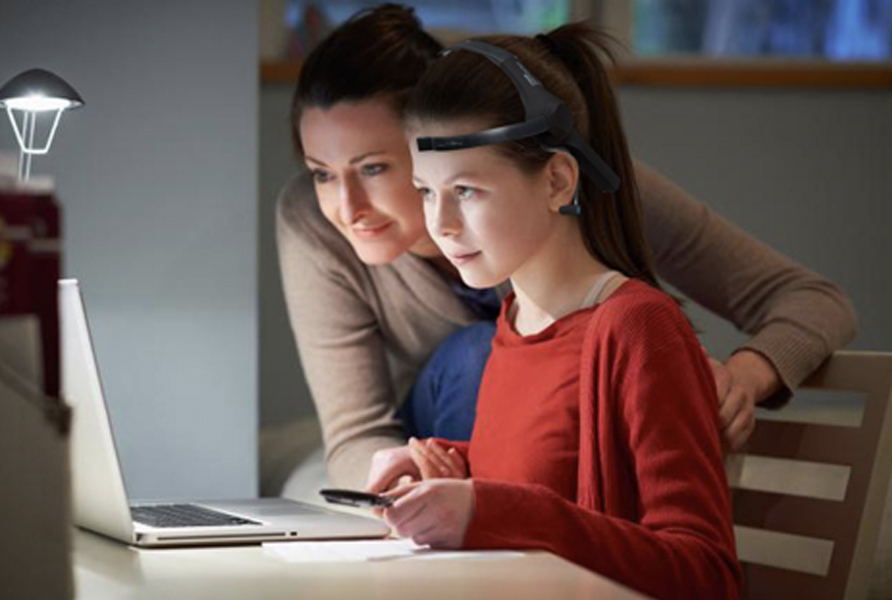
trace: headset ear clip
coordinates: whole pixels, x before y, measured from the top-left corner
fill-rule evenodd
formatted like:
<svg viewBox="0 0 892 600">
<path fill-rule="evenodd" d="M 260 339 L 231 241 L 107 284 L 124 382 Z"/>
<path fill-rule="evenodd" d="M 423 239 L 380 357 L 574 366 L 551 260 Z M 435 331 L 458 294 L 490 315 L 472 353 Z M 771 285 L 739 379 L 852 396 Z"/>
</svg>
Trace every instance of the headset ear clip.
<svg viewBox="0 0 892 600">
<path fill-rule="evenodd" d="M 559 207 L 559 214 L 570 216 L 581 216 L 581 207 L 579 203 L 579 183 L 578 181 L 574 193 L 573 201 L 569 204 Z"/>
<path fill-rule="evenodd" d="M 581 209 L 578 203 L 574 202 L 560 207 L 558 212 L 563 215 L 570 216 L 581 216 Z"/>
</svg>

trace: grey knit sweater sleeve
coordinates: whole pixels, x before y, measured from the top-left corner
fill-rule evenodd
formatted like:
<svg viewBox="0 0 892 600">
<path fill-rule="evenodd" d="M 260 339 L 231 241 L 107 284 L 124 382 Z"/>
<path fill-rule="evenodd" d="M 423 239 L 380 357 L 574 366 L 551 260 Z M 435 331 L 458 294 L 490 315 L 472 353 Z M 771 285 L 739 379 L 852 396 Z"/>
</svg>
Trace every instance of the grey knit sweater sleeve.
<svg viewBox="0 0 892 600">
<path fill-rule="evenodd" d="M 659 276 L 695 302 L 733 323 L 737 328 L 751 336 L 742 347 L 760 353 L 775 367 L 787 389 L 764 404 L 770 406 L 783 402 L 795 388 L 833 352 L 849 343 L 856 334 L 857 322 L 853 306 L 845 294 L 828 280 L 808 270 L 761 243 L 692 198 L 668 179 L 636 160 L 635 168 L 643 208 L 646 238 L 653 252 Z"/>
</svg>

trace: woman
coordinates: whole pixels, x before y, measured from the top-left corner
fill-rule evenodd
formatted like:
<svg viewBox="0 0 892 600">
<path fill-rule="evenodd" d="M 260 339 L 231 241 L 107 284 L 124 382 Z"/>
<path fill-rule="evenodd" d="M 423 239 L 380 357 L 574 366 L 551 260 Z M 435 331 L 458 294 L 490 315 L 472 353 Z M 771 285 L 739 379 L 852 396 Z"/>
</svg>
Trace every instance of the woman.
<svg viewBox="0 0 892 600">
<path fill-rule="evenodd" d="M 284 188 L 278 206 L 277 233 L 284 290 L 303 365 L 322 426 L 330 477 L 337 486 L 362 486 L 374 451 L 402 444 L 406 434 L 401 406 L 420 407 L 438 395 L 460 400 L 437 404 L 433 412 L 459 406 L 457 419 L 472 412 L 475 387 L 486 355 L 500 296 L 463 287 L 425 231 L 421 204 L 411 181 L 411 156 L 403 136 L 401 113 L 405 100 L 441 47 L 423 31 L 409 8 L 386 5 L 360 14 L 334 32 L 306 59 L 293 100 L 292 129 L 295 143 L 309 169 Z M 645 235 L 654 255 L 657 275 L 689 297 L 753 336 L 723 363 L 712 362 L 719 394 L 723 439 L 730 448 L 740 447 L 753 429 L 755 403 L 778 404 L 833 351 L 853 339 L 856 319 L 848 299 L 834 285 L 768 249 L 703 206 L 656 172 L 636 161 L 634 169 L 642 204 Z M 465 359 L 466 382 L 436 377 L 438 369 L 457 355 Z M 417 389 L 403 402 L 428 360 L 433 361 L 421 379 L 456 385 L 456 390 Z M 430 354 L 455 331 L 462 339 L 451 339 L 433 360 Z M 469 431 L 470 416 L 460 428 Z"/>
<path fill-rule="evenodd" d="M 423 196 L 427 227 L 441 251 L 471 287 L 488 287 L 510 278 L 513 290 L 504 300 L 478 400 L 478 414 L 470 442 L 445 442 L 446 453 L 431 443 L 416 466 L 407 448 L 384 451 L 404 464 L 404 474 L 419 475 L 414 467 L 439 462 L 457 473 L 398 487 L 387 494 L 397 500 L 382 513 L 398 534 L 435 547 L 545 549 L 657 598 L 737 598 L 742 579 L 734 548 L 730 504 L 719 437 L 717 397 L 709 363 L 691 327 L 674 300 L 659 289 L 644 239 L 632 165 L 611 87 L 598 53 L 606 50 L 602 35 L 582 24 L 572 24 L 535 39 L 502 35 L 459 45 L 430 68 L 414 90 L 405 112 L 412 145 L 415 181 Z M 444 152 L 417 151 L 441 140 L 524 123 L 525 107 L 518 90 L 531 76 L 538 80 L 526 89 L 531 96 L 544 88 L 567 104 L 581 143 L 569 147 L 530 137 Z M 523 79 L 515 85 L 491 60 L 509 64 L 518 58 Z M 586 142 L 612 171 L 597 169 L 580 149 Z M 579 208 L 579 215 L 564 214 L 571 201 Z M 606 183 L 619 177 L 619 188 Z"/>
</svg>

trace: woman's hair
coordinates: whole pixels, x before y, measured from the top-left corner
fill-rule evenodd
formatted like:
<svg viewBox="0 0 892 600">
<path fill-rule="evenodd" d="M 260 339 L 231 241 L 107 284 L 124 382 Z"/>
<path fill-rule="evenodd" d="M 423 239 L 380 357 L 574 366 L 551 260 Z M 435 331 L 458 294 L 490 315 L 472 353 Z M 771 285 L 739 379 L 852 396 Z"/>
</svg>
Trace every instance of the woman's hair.
<svg viewBox="0 0 892 600">
<path fill-rule="evenodd" d="M 303 63 L 291 104 L 291 123 L 292 141 L 297 152 L 301 152 L 299 124 L 303 109 L 313 107 L 326 109 L 342 101 L 355 102 L 382 96 L 391 102 L 395 111 L 400 114 L 409 94 L 443 46 L 424 31 L 412 8 L 394 4 L 384 4 L 377 7 L 358 12 L 324 39 L 308 56 Z"/>
<path fill-rule="evenodd" d="M 574 23 L 557 28 L 544 39 L 513 36 L 489 36 L 478 39 L 503 48 L 517 56 L 526 68 L 553 94 L 564 101 L 572 112 L 576 130 L 621 178 L 620 188 L 613 194 L 602 193 L 591 179 L 580 170 L 579 200 L 581 207 L 580 224 L 588 251 L 600 262 L 631 277 L 639 278 L 659 288 L 645 239 L 635 177 L 615 97 L 600 55 L 613 60 L 608 37 L 587 23 Z M 489 128 L 523 122 L 526 117 L 519 93 L 507 75 L 485 57 L 469 51 L 457 50 L 434 62 L 413 91 L 405 110 L 406 120 L 418 122 L 445 122 L 468 119 L 482 120 Z M 542 148 L 532 137 L 493 145 L 526 173 L 538 173 L 553 154 Z"/>
</svg>

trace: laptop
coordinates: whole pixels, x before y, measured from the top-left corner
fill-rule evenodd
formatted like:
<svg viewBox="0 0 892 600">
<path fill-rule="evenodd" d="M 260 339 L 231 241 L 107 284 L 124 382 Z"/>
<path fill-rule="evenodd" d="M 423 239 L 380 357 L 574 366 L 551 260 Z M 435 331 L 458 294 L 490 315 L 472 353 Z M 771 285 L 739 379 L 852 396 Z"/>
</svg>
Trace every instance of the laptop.
<svg viewBox="0 0 892 600">
<path fill-rule="evenodd" d="M 72 406 L 71 452 L 73 511 L 75 524 L 85 529 L 137 546 L 149 547 L 249 543 L 311 539 L 381 538 L 390 532 L 384 523 L 375 519 L 339 512 L 280 498 L 269 498 L 192 502 L 129 502 L 119 463 L 112 429 L 102 388 L 83 300 L 77 280 L 67 279 L 59 281 L 60 336 L 63 398 Z"/>
</svg>

